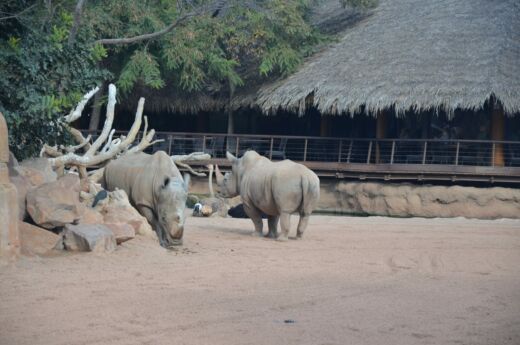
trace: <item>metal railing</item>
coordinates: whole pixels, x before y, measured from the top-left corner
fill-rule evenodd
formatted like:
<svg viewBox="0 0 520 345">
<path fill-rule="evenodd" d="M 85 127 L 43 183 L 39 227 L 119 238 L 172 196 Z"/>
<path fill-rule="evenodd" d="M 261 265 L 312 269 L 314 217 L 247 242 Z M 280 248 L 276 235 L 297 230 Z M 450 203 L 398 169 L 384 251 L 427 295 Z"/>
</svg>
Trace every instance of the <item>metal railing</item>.
<svg viewBox="0 0 520 345">
<path fill-rule="evenodd" d="M 484 166 L 491 167 L 495 166 L 520 167 L 520 141 L 464 140 L 418 139 L 382 139 L 321 137 L 235 134 L 156 132 L 156 139 L 163 139 L 163 142 L 157 143 L 148 149 L 150 153 L 161 149 L 172 155 L 184 154 L 192 152 L 207 152 L 214 158 L 225 158 L 226 150 L 239 156 L 248 150 L 254 150 L 263 155 L 274 160 L 288 159 L 305 162 L 324 162 L 374 164 L 404 164 L 425 165 Z M 82 131 L 85 135 L 90 134 L 95 138 L 99 132 Z M 141 139 L 138 135 L 136 142 Z"/>
</svg>

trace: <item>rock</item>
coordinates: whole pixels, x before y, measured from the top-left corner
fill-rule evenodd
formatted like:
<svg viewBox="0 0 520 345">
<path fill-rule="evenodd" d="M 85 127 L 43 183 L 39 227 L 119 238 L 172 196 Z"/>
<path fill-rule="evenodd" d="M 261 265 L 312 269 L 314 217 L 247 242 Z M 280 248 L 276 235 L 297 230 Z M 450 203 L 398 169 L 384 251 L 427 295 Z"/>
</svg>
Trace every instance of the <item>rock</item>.
<svg viewBox="0 0 520 345">
<path fill-rule="evenodd" d="M 78 222 L 80 224 L 100 224 L 104 223 L 104 218 L 102 214 L 95 209 L 89 208 L 90 207 L 85 207 L 82 215 Z"/>
<path fill-rule="evenodd" d="M 206 214 L 210 215 L 214 213 L 218 213 L 221 217 L 226 217 L 229 208 L 228 204 L 224 201 L 224 199 L 217 198 L 213 198 L 209 197 L 201 200 L 202 207 L 201 211 L 204 216 L 206 216 Z M 211 208 L 211 212 L 210 214 L 208 209 L 204 210 L 207 205 Z"/>
<path fill-rule="evenodd" d="M 17 191 L 14 185 L 10 183 L 9 174 L 9 170 L 7 164 L 9 161 L 8 134 L 6 120 L 0 112 L 0 260 L 5 261 L 9 261 L 18 256 L 20 249 L 18 222 L 18 204 Z"/>
<path fill-rule="evenodd" d="M 79 200 L 80 181 L 78 176 L 74 174 L 67 174 L 54 182 L 46 183 L 30 190 L 27 194 L 27 210 L 34 222 L 38 225 L 48 229 L 59 227 L 79 221 L 84 213 L 85 207 Z"/>
<path fill-rule="evenodd" d="M 61 240 L 63 249 L 71 251 L 82 251 L 105 252 L 113 252 L 116 248 L 116 239 L 111 229 L 104 225 L 100 224 L 87 224 L 75 225 L 67 224 L 64 229 Z"/>
<path fill-rule="evenodd" d="M 201 216 L 207 217 L 211 216 L 213 214 L 213 210 L 211 206 L 209 205 L 203 205 L 200 212 L 203 215 Z"/>
<path fill-rule="evenodd" d="M 127 223 L 105 223 L 104 225 L 110 229 L 113 233 L 115 237 L 117 244 L 120 244 L 124 242 L 132 239 L 135 238 L 136 231 L 135 230 L 133 226 Z"/>
<path fill-rule="evenodd" d="M 13 170 L 17 172 L 18 174 L 27 178 L 32 186 L 39 186 L 45 183 L 55 182 L 57 179 L 57 174 L 53 171 L 52 167 L 47 158 L 36 158 L 23 161 L 17 166 L 13 167 Z"/>
<path fill-rule="evenodd" d="M 20 221 L 18 224 L 19 225 L 21 248 L 21 254 L 27 256 L 44 255 L 49 254 L 60 240 L 60 236 L 55 234 L 48 230 Z"/>
<path fill-rule="evenodd" d="M 103 223 L 110 224 L 115 224 L 124 223 L 129 224 L 133 227 L 136 234 L 146 236 L 152 238 L 157 238 L 155 233 L 145 217 L 142 216 L 130 203 L 124 190 L 117 190 L 109 193 L 109 198 L 108 205 L 103 207 L 102 212 L 104 219 Z"/>
<path fill-rule="evenodd" d="M 12 152 L 9 152 L 9 160 L 7 164 L 8 169 L 9 171 L 9 175 L 13 175 L 18 173 L 16 171 L 14 168 L 19 166 L 19 164 L 16 158 Z"/>
<path fill-rule="evenodd" d="M 17 174 L 9 177 L 10 181 L 15 187 L 17 191 L 18 216 L 19 220 L 23 220 L 27 218 L 26 203 L 26 196 L 28 191 L 33 188 L 33 187 L 27 178 L 23 176 Z"/>
</svg>

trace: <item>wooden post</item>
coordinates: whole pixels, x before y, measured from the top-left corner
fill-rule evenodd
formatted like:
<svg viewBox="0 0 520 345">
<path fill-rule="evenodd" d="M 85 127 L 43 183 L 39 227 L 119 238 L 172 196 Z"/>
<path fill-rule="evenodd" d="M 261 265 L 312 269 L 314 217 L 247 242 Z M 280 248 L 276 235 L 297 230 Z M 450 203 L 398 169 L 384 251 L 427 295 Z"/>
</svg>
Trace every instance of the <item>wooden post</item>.
<svg viewBox="0 0 520 345">
<path fill-rule="evenodd" d="M 272 155 L 273 149 L 274 139 L 275 138 L 271 137 L 270 142 L 269 158 L 271 161 L 272 159 Z"/>
<path fill-rule="evenodd" d="M 307 151 L 308 143 L 308 139 L 305 139 L 304 146 L 304 153 L 303 160 L 305 163 L 307 156 Z"/>
<path fill-rule="evenodd" d="M 341 161 L 342 151 L 342 142 L 344 141 L 340 140 L 339 142 L 338 157 L 338 163 L 342 162 Z"/>
<path fill-rule="evenodd" d="M 321 116 L 320 129 L 320 135 L 321 137 L 325 137 L 328 136 L 329 130 L 329 116 L 323 115 Z"/>
<path fill-rule="evenodd" d="M 367 159 L 366 164 L 370 164 L 371 156 L 372 147 L 373 143 L 374 142 L 370 141 L 367 155 Z"/>
<path fill-rule="evenodd" d="M 386 112 L 382 111 L 380 111 L 377 116 L 376 123 L 376 139 L 384 139 L 386 136 L 386 124 L 387 116 Z M 380 151 L 380 145 L 379 141 L 376 141 L 376 157 L 375 161 L 377 165 L 378 163 L 379 165 L 381 156 Z"/>
<path fill-rule="evenodd" d="M 505 118 L 503 109 L 500 104 L 496 103 L 492 106 L 491 125 L 491 139 L 500 141 L 504 140 L 504 126 Z M 496 143 L 494 153 L 492 165 L 495 166 L 505 166 L 503 143 Z"/>
<path fill-rule="evenodd" d="M 391 153 L 390 164 L 393 164 L 394 160 L 395 148 L 395 140 L 393 140 L 392 143 Z"/>
<path fill-rule="evenodd" d="M 426 162 L 427 148 L 428 141 L 424 141 L 423 153 L 422 162 L 423 166 Z"/>
</svg>

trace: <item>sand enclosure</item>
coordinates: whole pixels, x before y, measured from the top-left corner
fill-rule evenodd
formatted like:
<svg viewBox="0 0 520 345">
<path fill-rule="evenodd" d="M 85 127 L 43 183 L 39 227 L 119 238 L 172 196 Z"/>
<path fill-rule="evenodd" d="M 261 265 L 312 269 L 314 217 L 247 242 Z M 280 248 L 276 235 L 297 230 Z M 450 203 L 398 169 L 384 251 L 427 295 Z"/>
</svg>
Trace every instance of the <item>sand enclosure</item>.
<svg viewBox="0 0 520 345">
<path fill-rule="evenodd" d="M 176 251 L 167 251 L 148 239 L 138 238 L 123 244 L 111 255 L 79 254 L 45 258 L 23 258 L 14 265 L 0 268 L 0 344 L 339 344 L 520 344 L 520 221 L 508 220 L 486 221 L 459 219 L 405 219 L 374 217 L 366 218 L 312 216 L 305 240 L 282 243 L 250 236 L 253 227 L 249 220 L 210 218 L 189 218 L 184 247 Z"/>
</svg>

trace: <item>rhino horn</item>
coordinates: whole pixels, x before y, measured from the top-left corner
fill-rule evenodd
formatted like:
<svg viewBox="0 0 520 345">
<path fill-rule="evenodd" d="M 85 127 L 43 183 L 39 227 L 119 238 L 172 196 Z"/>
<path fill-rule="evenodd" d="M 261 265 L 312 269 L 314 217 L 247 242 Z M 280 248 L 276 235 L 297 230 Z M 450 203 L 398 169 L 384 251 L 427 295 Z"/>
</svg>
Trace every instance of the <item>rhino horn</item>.
<svg viewBox="0 0 520 345">
<path fill-rule="evenodd" d="M 222 184 L 224 179 L 224 175 L 221 172 L 218 166 L 217 164 L 215 167 L 215 173 L 218 186 Z"/>
</svg>

